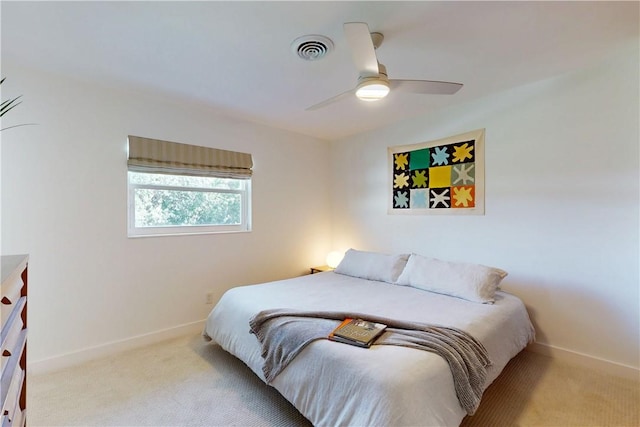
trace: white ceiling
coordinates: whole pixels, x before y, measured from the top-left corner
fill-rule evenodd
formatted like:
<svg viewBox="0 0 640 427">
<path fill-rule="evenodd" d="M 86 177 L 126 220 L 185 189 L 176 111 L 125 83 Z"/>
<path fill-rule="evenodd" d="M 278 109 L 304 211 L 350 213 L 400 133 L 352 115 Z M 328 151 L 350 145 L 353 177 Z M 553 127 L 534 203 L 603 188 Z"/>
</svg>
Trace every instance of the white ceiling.
<svg viewBox="0 0 640 427">
<path fill-rule="evenodd" d="M 583 67 L 596 62 L 639 37 L 639 2 L 176 2 L 1 2 L 2 57 L 29 66 L 100 82 L 108 86 L 133 87 L 202 102 L 229 115 L 325 139 L 335 139 L 385 125 L 443 107 Z M 377 52 L 380 62 L 386 64 L 390 78 L 441 80 L 465 83 L 463 88 L 454 96 L 393 93 L 378 103 L 366 103 L 350 98 L 316 111 L 304 111 L 309 106 L 354 87 L 358 76 L 343 36 L 343 22 L 366 21 L 372 31 L 382 32 L 386 39 Z M 307 62 L 294 55 L 290 46 L 293 40 L 305 34 L 322 34 L 333 40 L 336 49 L 320 61 Z"/>
</svg>

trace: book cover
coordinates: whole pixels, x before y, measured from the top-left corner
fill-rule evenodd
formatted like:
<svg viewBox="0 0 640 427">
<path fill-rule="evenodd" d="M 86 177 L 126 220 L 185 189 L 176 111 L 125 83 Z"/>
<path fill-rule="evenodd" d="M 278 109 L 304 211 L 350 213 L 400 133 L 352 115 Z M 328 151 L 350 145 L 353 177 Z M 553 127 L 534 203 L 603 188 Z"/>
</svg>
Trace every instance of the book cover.
<svg viewBox="0 0 640 427">
<path fill-rule="evenodd" d="M 347 318 L 328 336 L 330 340 L 356 345 L 363 347 L 369 347 L 379 335 L 383 333 L 387 326 L 383 324 L 368 321 L 361 319 L 351 319 Z"/>
</svg>

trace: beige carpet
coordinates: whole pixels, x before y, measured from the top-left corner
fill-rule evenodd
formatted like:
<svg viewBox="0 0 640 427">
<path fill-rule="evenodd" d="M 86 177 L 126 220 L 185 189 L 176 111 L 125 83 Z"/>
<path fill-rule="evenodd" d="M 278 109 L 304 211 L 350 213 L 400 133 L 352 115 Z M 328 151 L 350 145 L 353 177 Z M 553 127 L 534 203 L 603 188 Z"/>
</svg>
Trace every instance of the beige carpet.
<svg viewBox="0 0 640 427">
<path fill-rule="evenodd" d="M 310 426 L 308 422 L 273 389 L 262 382 L 243 364 L 213 344 L 205 343 L 199 336 L 176 339 L 124 353 L 116 357 L 98 360 L 50 374 L 28 377 L 28 425 L 33 426 Z M 503 373 L 486 392 L 478 412 L 462 421 L 464 426 L 640 426 L 639 414 L 640 385 L 637 380 L 623 379 L 564 364 L 534 353 L 523 352 L 508 365 Z"/>
<path fill-rule="evenodd" d="M 466 417 L 460 425 L 464 427 L 481 426 L 614 426 L 635 427 L 640 426 L 640 379 L 627 379 L 609 375 L 559 361 L 532 352 L 524 351 L 514 358 L 505 368 L 501 374 L 485 392 L 478 410 L 472 417 Z"/>
</svg>

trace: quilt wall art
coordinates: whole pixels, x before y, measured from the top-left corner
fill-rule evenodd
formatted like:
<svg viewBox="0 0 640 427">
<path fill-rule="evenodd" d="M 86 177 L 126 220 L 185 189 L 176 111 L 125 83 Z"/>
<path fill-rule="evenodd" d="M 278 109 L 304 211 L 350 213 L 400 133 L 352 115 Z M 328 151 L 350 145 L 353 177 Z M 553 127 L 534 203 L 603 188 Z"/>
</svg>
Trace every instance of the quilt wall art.
<svg viewBox="0 0 640 427">
<path fill-rule="evenodd" d="M 389 213 L 394 214 L 479 215 L 484 215 L 484 128 L 462 134 L 438 140 L 410 145 L 389 147 L 388 151 L 391 175 L 389 186 Z"/>
</svg>

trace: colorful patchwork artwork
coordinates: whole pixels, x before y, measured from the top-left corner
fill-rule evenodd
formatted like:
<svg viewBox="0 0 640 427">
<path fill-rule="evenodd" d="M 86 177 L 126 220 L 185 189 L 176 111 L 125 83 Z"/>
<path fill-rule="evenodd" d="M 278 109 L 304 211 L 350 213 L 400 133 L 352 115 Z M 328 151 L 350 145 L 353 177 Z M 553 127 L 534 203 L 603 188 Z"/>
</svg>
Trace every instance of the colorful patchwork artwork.
<svg viewBox="0 0 640 427">
<path fill-rule="evenodd" d="M 390 166 L 392 173 L 389 212 L 394 213 L 457 214 L 484 214 L 484 129 L 445 139 L 407 146 L 389 147 Z"/>
</svg>

